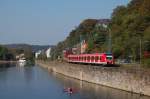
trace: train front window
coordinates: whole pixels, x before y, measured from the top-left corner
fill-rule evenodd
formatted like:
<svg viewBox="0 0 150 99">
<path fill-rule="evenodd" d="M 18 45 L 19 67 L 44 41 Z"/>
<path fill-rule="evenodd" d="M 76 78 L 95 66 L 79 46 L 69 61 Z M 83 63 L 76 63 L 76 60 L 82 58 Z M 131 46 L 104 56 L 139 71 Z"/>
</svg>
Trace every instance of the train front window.
<svg viewBox="0 0 150 99">
<path fill-rule="evenodd" d="M 107 58 L 106 56 L 107 60 L 112 60 L 112 56 L 107 56 Z"/>
</svg>

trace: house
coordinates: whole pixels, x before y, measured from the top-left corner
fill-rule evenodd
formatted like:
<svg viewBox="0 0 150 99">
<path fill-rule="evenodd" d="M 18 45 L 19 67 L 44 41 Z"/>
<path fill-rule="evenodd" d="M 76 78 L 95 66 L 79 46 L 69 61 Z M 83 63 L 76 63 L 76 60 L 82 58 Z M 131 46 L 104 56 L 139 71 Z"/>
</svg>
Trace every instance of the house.
<svg viewBox="0 0 150 99">
<path fill-rule="evenodd" d="M 40 50 L 35 53 L 35 58 L 39 58 L 37 57 L 43 52 Z"/>
<path fill-rule="evenodd" d="M 97 26 L 104 26 L 102 27 L 107 28 L 108 24 L 109 26 L 110 20 L 111 19 L 99 19 L 96 25 Z"/>
<path fill-rule="evenodd" d="M 84 54 L 87 48 L 87 43 L 84 39 L 81 43 L 81 53 L 80 51 L 81 55 L 83 52 Z"/>
<path fill-rule="evenodd" d="M 51 56 L 51 48 L 52 47 L 48 48 L 45 52 L 47 58 L 50 58 Z"/>
</svg>

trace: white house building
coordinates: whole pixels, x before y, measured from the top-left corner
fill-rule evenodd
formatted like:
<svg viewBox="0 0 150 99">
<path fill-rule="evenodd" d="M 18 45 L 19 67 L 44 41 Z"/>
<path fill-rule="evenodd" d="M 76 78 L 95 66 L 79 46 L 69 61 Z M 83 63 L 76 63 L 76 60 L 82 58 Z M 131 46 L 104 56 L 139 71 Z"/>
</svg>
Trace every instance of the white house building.
<svg viewBox="0 0 150 99">
<path fill-rule="evenodd" d="M 47 58 L 50 58 L 51 57 L 50 53 L 51 55 L 51 48 L 48 48 L 45 53 Z"/>
<path fill-rule="evenodd" d="M 38 57 L 41 53 L 43 51 L 40 50 L 35 53 L 35 58 L 39 58 Z"/>
</svg>

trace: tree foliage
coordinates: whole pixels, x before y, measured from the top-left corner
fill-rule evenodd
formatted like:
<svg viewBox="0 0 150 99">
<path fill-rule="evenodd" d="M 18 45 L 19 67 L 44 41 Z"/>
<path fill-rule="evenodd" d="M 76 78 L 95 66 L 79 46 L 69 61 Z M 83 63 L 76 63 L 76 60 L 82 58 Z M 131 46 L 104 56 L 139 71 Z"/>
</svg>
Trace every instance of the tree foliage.
<svg viewBox="0 0 150 99">
<path fill-rule="evenodd" d="M 52 56 L 56 58 L 59 56 L 62 56 L 62 51 L 67 48 L 71 48 L 75 46 L 75 45 L 80 43 L 82 40 L 86 40 L 88 44 L 87 54 L 88 53 L 100 52 L 102 50 L 101 46 L 104 45 L 105 41 L 106 42 L 107 29 L 103 28 L 105 27 L 100 26 L 96 26 L 98 22 L 98 20 L 96 19 L 87 19 L 85 20 L 79 24 L 79 26 L 75 28 L 75 29 L 71 31 L 68 37 L 63 41 L 58 43 L 56 47 L 54 48 L 52 52 Z"/>
<path fill-rule="evenodd" d="M 56 47 L 53 50 L 53 56 L 57 57 L 58 56 L 62 54 L 62 50 L 66 48 L 70 48 L 79 43 L 80 43 L 80 41 L 84 39 L 88 42 L 88 46 L 87 53 L 102 52 L 106 52 L 108 49 L 107 44 L 108 46 L 108 40 L 109 34 L 111 31 L 112 39 L 112 51 L 114 54 L 116 58 L 126 58 L 130 57 L 134 61 L 139 61 L 140 55 L 140 45 L 142 49 L 142 56 L 144 51 L 150 51 L 150 0 L 131 0 L 131 1 L 128 5 L 124 6 L 119 6 L 115 8 L 112 14 L 111 18 L 111 22 L 109 25 L 110 32 L 107 27 L 99 26 L 96 25 L 98 21 L 97 19 L 87 19 L 83 21 L 80 25 L 70 32 L 69 36 L 63 41 L 58 43 Z M 141 46 L 140 44 L 140 40 L 142 41 Z"/>
<path fill-rule="evenodd" d="M 128 57 L 132 57 L 133 60 L 138 60 L 140 55 L 140 39 L 142 42 L 142 55 L 144 51 L 145 50 L 149 50 L 150 46 L 150 25 L 150 0 L 133 0 L 126 6 L 118 6 L 113 12 L 111 22 L 111 28 L 113 44 L 113 51 L 116 56 L 117 57 L 121 57 L 123 58 Z"/>
<path fill-rule="evenodd" d="M 0 46 L 0 60 L 13 60 L 14 58 L 13 54 L 9 52 L 9 51 L 6 47 Z"/>
</svg>

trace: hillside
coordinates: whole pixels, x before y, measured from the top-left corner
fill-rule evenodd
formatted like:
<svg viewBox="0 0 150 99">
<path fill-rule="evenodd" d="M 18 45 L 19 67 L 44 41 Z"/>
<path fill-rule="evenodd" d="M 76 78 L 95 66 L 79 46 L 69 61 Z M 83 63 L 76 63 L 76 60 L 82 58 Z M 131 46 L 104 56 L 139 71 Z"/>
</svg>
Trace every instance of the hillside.
<svg viewBox="0 0 150 99">
<path fill-rule="evenodd" d="M 22 49 L 26 49 L 31 48 L 33 52 L 35 52 L 39 50 L 45 50 L 50 47 L 55 47 L 52 45 L 36 45 L 22 44 L 6 44 L 8 45 L 3 45 L 8 48 Z"/>
<path fill-rule="evenodd" d="M 108 45 L 107 47 L 108 42 L 108 38 L 109 32 L 107 26 L 109 25 L 110 21 L 110 19 L 85 19 L 87 20 L 83 20 L 79 25 L 79 26 L 72 30 L 69 35 L 64 41 L 58 43 L 56 47 L 52 50 L 52 56 L 54 59 L 58 57 L 58 56 L 62 56 L 62 51 L 65 49 L 70 49 L 74 47 L 78 47 L 78 46 L 84 39 L 88 46 L 88 47 L 84 53 L 89 53 L 104 52 L 108 51 Z"/>
<path fill-rule="evenodd" d="M 141 58 L 144 64 L 145 59 L 146 60 L 147 60 L 145 56 L 144 55 L 145 52 L 150 52 L 150 0 L 133 0 L 126 6 L 118 6 L 114 11 L 112 15 L 111 24 L 112 42 L 112 50 L 115 55 L 115 57 L 120 58 L 128 58 L 135 62 L 136 61 L 140 61 Z"/>
<path fill-rule="evenodd" d="M 110 51 L 114 54 L 115 58 L 120 59 L 127 59 L 131 61 L 132 62 L 138 62 L 138 63 L 142 61 L 143 64 L 150 64 L 150 0 L 132 0 L 128 5 L 124 6 L 119 6 L 115 8 L 113 12 L 110 20 L 108 19 L 100 19 L 102 20 L 94 19 L 87 19 L 82 21 L 79 25 L 79 26 L 72 30 L 69 35 L 64 41 L 58 43 L 56 47 L 53 50 L 53 55 L 52 55 L 54 59 L 58 57 L 58 56 L 62 56 L 62 51 L 67 48 L 71 48 L 76 47 L 74 46 L 78 44 L 83 40 L 85 40 L 88 46 L 85 53 L 105 52 Z M 102 24 L 106 21 L 107 25 L 107 26 Z M 109 37 L 110 38 L 112 39 L 110 41 Z"/>
</svg>

